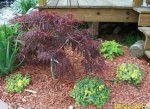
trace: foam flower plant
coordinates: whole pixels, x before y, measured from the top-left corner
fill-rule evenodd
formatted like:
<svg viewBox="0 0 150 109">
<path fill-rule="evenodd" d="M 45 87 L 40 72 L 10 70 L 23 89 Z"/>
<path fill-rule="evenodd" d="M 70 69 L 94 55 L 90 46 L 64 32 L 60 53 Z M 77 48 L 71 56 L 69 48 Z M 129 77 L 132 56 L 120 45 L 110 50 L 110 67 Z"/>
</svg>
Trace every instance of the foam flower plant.
<svg viewBox="0 0 150 109">
<path fill-rule="evenodd" d="M 129 64 L 122 63 L 124 64 L 119 65 L 117 71 L 117 76 L 116 74 L 117 81 L 125 81 L 129 83 L 131 83 L 135 85 L 139 85 L 137 84 L 141 83 L 143 75 L 144 75 L 142 69 L 141 70 L 140 66 L 138 66 L 133 63 L 127 63 Z"/>
<path fill-rule="evenodd" d="M 70 96 L 74 98 L 77 104 L 77 105 L 81 106 L 80 105 L 86 106 L 87 105 L 92 105 L 90 104 L 96 105 L 96 106 L 101 108 L 108 100 L 110 96 L 110 91 L 109 87 L 105 85 L 103 81 L 99 78 L 95 77 L 95 78 L 90 77 L 87 77 L 83 78 L 84 79 L 78 81 L 74 87 L 73 91 L 72 89 Z"/>
<path fill-rule="evenodd" d="M 6 78 L 6 88 L 7 92 L 13 93 L 14 92 L 22 92 L 27 85 L 29 85 L 30 81 L 30 77 L 27 73 L 24 77 L 21 73 L 17 72 L 19 73 L 14 74 L 9 77 Z"/>
</svg>

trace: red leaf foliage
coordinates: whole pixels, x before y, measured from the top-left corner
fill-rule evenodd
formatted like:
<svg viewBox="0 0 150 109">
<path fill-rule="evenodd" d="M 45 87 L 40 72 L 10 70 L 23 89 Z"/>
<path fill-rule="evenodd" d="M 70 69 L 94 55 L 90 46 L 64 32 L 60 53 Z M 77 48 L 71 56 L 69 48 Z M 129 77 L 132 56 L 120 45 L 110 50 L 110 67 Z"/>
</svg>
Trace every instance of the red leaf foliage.
<svg viewBox="0 0 150 109">
<path fill-rule="evenodd" d="M 101 57 L 97 49 L 100 42 L 101 41 L 93 41 L 91 31 L 87 29 L 81 29 L 78 28 L 83 22 L 73 19 L 72 15 L 70 14 L 63 17 L 60 16 L 55 13 L 41 12 L 33 12 L 33 13 L 16 18 L 16 22 L 20 23 L 21 25 L 20 29 L 24 31 L 25 31 L 22 38 L 25 44 L 23 48 L 22 49 L 21 53 L 25 55 L 27 60 L 28 59 L 33 60 L 37 62 L 39 62 L 50 63 L 53 68 L 53 70 L 57 76 L 61 76 L 66 73 L 69 73 L 70 75 L 74 75 L 74 71 L 71 63 L 65 52 L 64 47 L 69 46 L 67 45 L 71 46 L 73 51 L 77 49 L 78 53 L 81 53 L 84 58 L 83 63 L 83 65 L 85 65 L 86 70 L 90 71 L 90 72 L 97 69 L 99 70 L 103 67 L 104 63 L 104 61 Z"/>
</svg>

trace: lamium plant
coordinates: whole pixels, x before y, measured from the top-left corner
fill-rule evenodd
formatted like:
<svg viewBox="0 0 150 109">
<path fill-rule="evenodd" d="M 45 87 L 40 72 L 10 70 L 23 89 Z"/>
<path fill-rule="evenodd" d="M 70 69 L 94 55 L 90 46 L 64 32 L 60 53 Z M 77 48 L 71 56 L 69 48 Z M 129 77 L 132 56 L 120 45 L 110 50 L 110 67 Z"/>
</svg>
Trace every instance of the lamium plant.
<svg viewBox="0 0 150 109">
<path fill-rule="evenodd" d="M 119 65 L 117 71 L 116 80 L 119 81 L 123 81 L 134 84 L 134 85 L 138 85 L 139 84 L 142 82 L 142 79 L 144 75 L 142 69 L 141 70 L 140 66 L 138 66 L 133 63 L 127 63 L 129 64 L 122 63 L 124 64 Z"/>
<path fill-rule="evenodd" d="M 27 85 L 29 85 L 30 81 L 30 77 L 27 73 L 24 77 L 21 73 L 22 72 L 17 72 L 16 74 L 12 74 L 11 76 L 6 78 L 6 88 L 7 92 L 11 93 L 16 92 L 22 92 Z"/>
<path fill-rule="evenodd" d="M 84 58 L 82 62 L 86 69 L 86 70 L 90 72 L 94 70 L 99 70 L 103 67 L 104 63 L 104 61 L 101 57 L 99 53 L 97 48 L 100 43 L 100 41 L 93 41 L 91 31 L 87 29 L 77 28 L 83 23 L 73 18 L 74 17 L 70 14 L 69 14 L 63 17 L 60 16 L 55 13 L 43 12 L 32 12 L 31 14 L 22 16 L 15 19 L 15 21 L 21 25 L 21 30 L 26 31 L 22 36 L 22 40 L 25 44 L 21 52 L 26 58 L 38 63 L 42 62 L 50 65 L 51 73 L 53 78 L 55 78 L 55 76 L 59 76 L 59 77 L 66 73 L 70 75 L 71 77 L 75 73 L 73 69 L 72 64 L 69 59 L 65 52 L 64 48 L 68 46 L 68 45 L 71 46 L 73 51 L 77 50 L 76 51 L 81 54 Z"/>
<path fill-rule="evenodd" d="M 90 77 L 87 77 L 83 78 L 84 79 L 78 81 L 75 85 L 73 90 L 71 91 L 70 96 L 74 98 L 77 104 L 77 105 L 81 106 L 80 105 L 84 106 L 91 105 L 95 105 L 100 108 L 109 100 L 110 96 L 110 88 L 104 84 L 104 83 L 100 78 L 96 77 L 94 78 Z"/>
</svg>

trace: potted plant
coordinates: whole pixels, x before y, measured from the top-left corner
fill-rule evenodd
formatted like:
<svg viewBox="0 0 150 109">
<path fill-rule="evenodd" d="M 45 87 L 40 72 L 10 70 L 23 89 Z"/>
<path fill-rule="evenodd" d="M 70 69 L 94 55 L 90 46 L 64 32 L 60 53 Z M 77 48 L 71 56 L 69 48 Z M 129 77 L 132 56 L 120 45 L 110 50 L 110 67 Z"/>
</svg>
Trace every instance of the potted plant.
<svg viewBox="0 0 150 109">
<path fill-rule="evenodd" d="M 150 0 L 146 0 L 147 5 L 150 5 Z"/>
<path fill-rule="evenodd" d="M 140 7 L 142 5 L 143 1 L 144 0 L 133 0 L 133 5 L 132 3 L 133 7 Z"/>
</svg>

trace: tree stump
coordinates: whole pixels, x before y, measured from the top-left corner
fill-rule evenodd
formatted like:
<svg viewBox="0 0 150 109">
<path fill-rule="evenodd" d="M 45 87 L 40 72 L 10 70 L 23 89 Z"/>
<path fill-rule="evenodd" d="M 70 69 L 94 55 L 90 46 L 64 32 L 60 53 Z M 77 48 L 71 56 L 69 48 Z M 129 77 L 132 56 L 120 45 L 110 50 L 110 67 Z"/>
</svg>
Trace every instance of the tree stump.
<svg viewBox="0 0 150 109">
<path fill-rule="evenodd" d="M 136 57 L 139 58 L 143 56 L 144 54 L 144 46 L 145 42 L 142 40 L 140 40 L 138 41 L 130 47 L 130 54 L 132 57 Z"/>
</svg>

